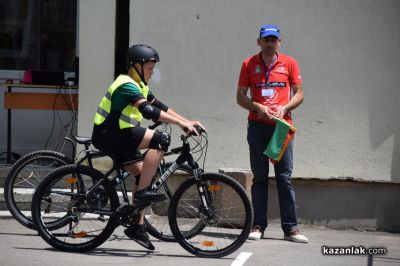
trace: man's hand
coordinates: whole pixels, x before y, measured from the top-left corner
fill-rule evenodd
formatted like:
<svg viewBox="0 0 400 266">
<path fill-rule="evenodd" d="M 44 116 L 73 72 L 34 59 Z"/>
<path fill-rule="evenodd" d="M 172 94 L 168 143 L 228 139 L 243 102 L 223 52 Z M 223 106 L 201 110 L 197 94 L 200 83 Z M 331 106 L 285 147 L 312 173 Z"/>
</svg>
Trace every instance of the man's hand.
<svg viewBox="0 0 400 266">
<path fill-rule="evenodd" d="M 256 104 L 257 110 L 257 115 L 259 119 L 270 120 L 274 120 L 274 118 L 275 112 L 274 112 L 268 107 L 261 104 Z"/>
<path fill-rule="evenodd" d="M 275 116 L 279 118 L 283 118 L 284 116 L 288 111 L 286 107 L 284 106 L 279 106 L 274 114 Z"/>
</svg>

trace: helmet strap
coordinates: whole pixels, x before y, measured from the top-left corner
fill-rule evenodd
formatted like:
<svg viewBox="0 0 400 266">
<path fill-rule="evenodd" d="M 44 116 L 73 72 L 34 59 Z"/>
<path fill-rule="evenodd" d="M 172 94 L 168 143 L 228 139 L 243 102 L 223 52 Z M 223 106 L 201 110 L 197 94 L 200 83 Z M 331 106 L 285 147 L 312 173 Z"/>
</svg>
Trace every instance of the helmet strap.
<svg viewBox="0 0 400 266">
<path fill-rule="evenodd" d="M 142 81 L 147 87 L 147 83 L 144 78 L 144 66 L 143 68 L 144 63 L 141 63 L 141 71 L 142 69 L 140 76 L 142 80 Z"/>
<path fill-rule="evenodd" d="M 147 85 L 147 83 L 144 78 L 144 70 L 142 62 L 140 65 L 141 65 L 141 71 L 138 71 L 138 70 L 135 65 L 136 64 L 131 64 L 131 65 L 135 70 L 139 76 L 142 82 L 146 85 Z"/>
</svg>

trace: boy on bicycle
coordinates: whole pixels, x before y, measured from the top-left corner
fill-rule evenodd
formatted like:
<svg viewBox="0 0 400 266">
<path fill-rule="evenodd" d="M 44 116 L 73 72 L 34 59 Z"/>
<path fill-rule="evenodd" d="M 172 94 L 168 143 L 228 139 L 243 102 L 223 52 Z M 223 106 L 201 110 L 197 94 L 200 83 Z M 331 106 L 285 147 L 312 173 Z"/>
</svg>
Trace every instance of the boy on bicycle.
<svg viewBox="0 0 400 266">
<path fill-rule="evenodd" d="M 156 64 L 159 60 L 159 56 L 156 50 L 146 44 L 136 44 L 129 48 L 127 57 L 128 69 L 127 75 L 120 75 L 111 85 L 102 99 L 95 115 L 92 137 L 93 145 L 100 150 L 108 154 L 119 161 L 124 162 L 135 157 L 140 149 L 148 149 L 143 162 L 125 166 L 126 170 L 136 176 L 136 182 L 133 186 L 134 201 L 145 202 L 154 202 L 166 200 L 165 195 L 148 190 L 155 172 L 170 144 L 170 136 L 166 133 L 140 127 L 140 123 L 143 118 L 178 125 L 184 132 L 198 134 L 194 126 L 203 127 L 200 122 L 188 120 L 157 99 L 151 92 L 147 84 L 153 73 Z M 126 235 L 147 249 L 154 250 L 144 227 L 144 212 L 142 211 L 139 222 L 134 226 L 129 227 L 124 231 Z"/>
</svg>

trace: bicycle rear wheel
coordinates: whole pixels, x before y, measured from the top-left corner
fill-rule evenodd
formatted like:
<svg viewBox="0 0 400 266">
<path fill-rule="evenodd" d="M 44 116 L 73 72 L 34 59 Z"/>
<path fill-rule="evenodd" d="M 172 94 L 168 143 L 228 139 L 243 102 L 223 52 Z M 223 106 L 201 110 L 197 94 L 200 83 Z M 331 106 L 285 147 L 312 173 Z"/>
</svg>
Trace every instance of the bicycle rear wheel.
<svg viewBox="0 0 400 266">
<path fill-rule="evenodd" d="M 12 216 L 21 224 L 31 229 L 36 229 L 31 217 L 31 205 L 33 194 L 40 183 L 50 172 L 61 166 L 72 163 L 70 159 L 65 155 L 56 151 L 44 150 L 34 152 L 30 153 L 20 158 L 13 166 L 10 170 L 6 178 L 4 186 L 4 194 L 6 205 Z"/>
<path fill-rule="evenodd" d="M 168 216 L 168 210 L 171 198 L 177 189 L 184 181 L 188 179 L 193 178 L 193 169 L 186 165 L 181 165 L 163 184 L 159 189 L 158 192 L 162 193 L 167 195 L 168 199 L 164 201 L 151 204 L 150 206 L 145 209 L 145 223 L 147 232 L 151 235 L 160 240 L 168 242 L 172 242 L 176 241 L 172 233 L 169 225 Z M 186 237 L 190 237 L 196 234 L 202 230 L 202 223 L 194 224 L 194 227 L 189 231 L 185 233 Z M 165 171 L 172 163 L 161 164 L 156 174 L 156 181 Z"/>
<path fill-rule="evenodd" d="M 32 205 L 32 215 L 33 219 L 36 224 L 39 235 L 49 244 L 55 248 L 61 250 L 78 252 L 87 251 L 97 247 L 106 241 L 110 236 L 118 224 L 116 216 L 112 216 L 119 205 L 118 196 L 112 184 L 106 180 L 99 186 L 95 189 L 93 194 L 87 196 L 88 188 L 92 187 L 94 182 L 103 178 L 103 174 L 97 170 L 83 165 L 68 165 L 60 168 L 53 172 L 41 182 L 34 195 Z"/>
<path fill-rule="evenodd" d="M 190 179 L 184 182 L 175 193 L 171 201 L 169 211 L 169 221 L 173 235 L 180 245 L 189 252 L 197 256 L 202 257 L 216 258 L 226 256 L 237 250 L 246 240 L 250 232 L 253 220 L 253 210 L 250 201 L 241 185 L 230 177 L 222 174 L 207 173 L 201 175 L 201 186 L 198 188 L 196 179 Z M 187 232 L 200 223 L 203 224 L 203 229 L 194 236 L 187 237 Z M 205 197 L 209 210 L 206 209 L 199 194 L 199 189 L 206 192 Z"/>
</svg>

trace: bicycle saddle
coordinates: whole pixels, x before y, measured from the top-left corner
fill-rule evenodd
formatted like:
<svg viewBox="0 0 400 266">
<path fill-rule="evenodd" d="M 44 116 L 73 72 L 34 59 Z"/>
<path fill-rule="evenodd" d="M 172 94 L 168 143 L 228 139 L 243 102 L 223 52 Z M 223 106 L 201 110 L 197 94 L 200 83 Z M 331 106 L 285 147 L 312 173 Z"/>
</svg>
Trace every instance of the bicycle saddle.
<svg viewBox="0 0 400 266">
<path fill-rule="evenodd" d="M 80 144 L 86 144 L 91 143 L 92 139 L 91 141 L 91 137 L 90 137 L 74 136 L 73 138 Z"/>
</svg>

